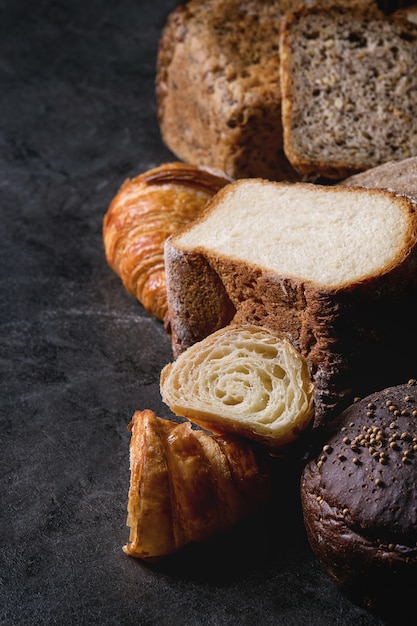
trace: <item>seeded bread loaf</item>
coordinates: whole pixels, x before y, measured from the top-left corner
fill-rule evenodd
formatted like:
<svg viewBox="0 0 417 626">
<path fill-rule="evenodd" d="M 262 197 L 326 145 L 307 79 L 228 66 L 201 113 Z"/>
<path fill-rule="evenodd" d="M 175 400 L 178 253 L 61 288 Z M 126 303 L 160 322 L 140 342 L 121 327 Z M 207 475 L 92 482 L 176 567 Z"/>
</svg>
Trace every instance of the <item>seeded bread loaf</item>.
<svg viewBox="0 0 417 626">
<path fill-rule="evenodd" d="M 280 42 L 282 113 L 285 154 L 298 172 L 305 176 L 321 176 L 334 179 L 340 179 L 391 160 L 400 160 L 417 155 L 417 71 L 417 25 L 401 17 L 387 16 L 374 7 L 357 7 L 353 9 L 345 4 L 324 9 L 319 7 L 302 8 L 283 17 Z"/>
<path fill-rule="evenodd" d="M 415 344 L 415 324 L 417 269 L 417 228 L 416 205 L 409 199 L 385 190 L 321 186 L 305 183 L 286 184 L 253 179 L 232 183 L 216 194 L 203 214 L 179 233 L 169 238 L 165 245 L 168 311 L 171 327 L 173 352 L 175 356 L 216 330 L 230 323 L 262 325 L 287 335 L 308 362 L 315 387 L 315 423 L 329 419 L 356 395 L 362 395 L 384 381 L 400 377 Z"/>
<path fill-rule="evenodd" d="M 181 160 L 198 165 L 205 165 L 221 169 L 233 178 L 259 176 L 276 179 L 296 180 L 297 176 L 284 155 L 282 145 L 281 102 L 279 80 L 279 27 L 284 11 L 297 5 L 297 0 L 192 0 L 172 11 L 160 39 L 157 67 L 156 88 L 159 122 L 162 136 L 166 144 Z"/>
<path fill-rule="evenodd" d="M 399 161 L 391 161 L 371 169 L 352 176 L 344 180 L 341 184 L 345 186 L 360 186 L 368 188 L 385 188 L 410 197 L 417 202 L 417 157 L 412 157 Z"/>
<path fill-rule="evenodd" d="M 415 378 L 409 382 L 374 393 L 352 405 L 323 432 L 316 449 L 304 469 L 301 481 L 302 506 L 307 534 L 312 548 L 325 570 L 338 586 L 355 600 L 384 615 L 397 617 L 392 623 L 401 623 L 401 616 L 415 606 L 415 591 L 417 580 L 417 456 L 416 452 L 417 432 L 417 390 Z"/>
</svg>

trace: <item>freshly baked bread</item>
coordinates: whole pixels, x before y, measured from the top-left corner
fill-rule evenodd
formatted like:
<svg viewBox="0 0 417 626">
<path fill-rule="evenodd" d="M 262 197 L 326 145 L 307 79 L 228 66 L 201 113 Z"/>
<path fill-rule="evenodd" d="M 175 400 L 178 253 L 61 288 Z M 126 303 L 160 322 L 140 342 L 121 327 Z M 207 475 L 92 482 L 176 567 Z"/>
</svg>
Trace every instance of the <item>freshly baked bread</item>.
<svg viewBox="0 0 417 626">
<path fill-rule="evenodd" d="M 374 393 L 352 405 L 323 432 L 313 456 L 307 463 L 302 473 L 301 486 L 302 507 L 307 534 L 312 548 L 325 570 L 339 587 L 358 601 L 383 614 L 392 613 L 399 621 L 402 610 L 415 606 L 415 591 L 417 579 L 417 390 L 415 380 Z"/>
<path fill-rule="evenodd" d="M 360 186 L 368 188 L 384 188 L 389 189 L 399 194 L 406 195 L 417 202 L 417 157 L 412 157 L 399 161 L 391 161 L 352 176 L 341 182 L 341 185 L 348 186 Z"/>
<path fill-rule="evenodd" d="M 272 482 L 268 459 L 246 441 L 234 436 L 217 437 L 191 427 L 190 422 L 177 423 L 157 417 L 153 410 L 136 411 L 131 420 L 130 466 L 131 474 L 129 491 L 127 524 L 130 528 L 129 542 L 122 549 L 129 555 L 151 561 L 156 561 L 179 550 L 189 543 L 204 541 L 237 525 L 245 516 L 259 509 L 272 498 Z"/>
<path fill-rule="evenodd" d="M 417 260 L 417 227 L 416 206 L 410 198 L 397 196 L 390 191 L 315 185 L 307 183 L 277 183 L 254 179 L 236 181 L 218 192 L 200 217 L 165 242 L 165 260 L 168 304 L 174 357 L 214 331 L 230 323 L 262 325 L 287 336 L 308 362 L 315 386 L 315 422 L 337 411 L 353 397 L 392 376 L 396 380 L 409 357 L 414 358 Z"/>
<path fill-rule="evenodd" d="M 182 161 L 219 168 L 234 178 L 258 176 L 282 180 L 294 180 L 299 178 L 287 161 L 282 148 L 281 102 L 279 80 L 279 59 L 278 46 L 280 21 L 285 11 L 297 5 L 299 0 L 193 0 L 175 9 L 170 15 L 160 40 L 157 65 L 156 90 L 158 105 L 158 117 L 162 136 L 166 144 Z"/>
<path fill-rule="evenodd" d="M 164 262 L 164 242 L 168 236 L 193 219 L 204 209 L 209 199 L 222 187 L 230 182 L 230 178 L 218 171 L 213 171 L 177 162 L 165 164 L 145 172 L 134 178 L 126 180 L 112 201 L 103 221 L 103 238 L 106 257 L 109 264 L 120 278 L 126 290 L 140 301 L 148 313 L 161 320 L 165 319 L 167 307 Z"/>
<path fill-rule="evenodd" d="M 391 160 L 400 160 L 417 155 L 417 71 L 417 25 L 401 17 L 387 16 L 374 7 L 357 7 L 353 9 L 345 4 L 329 8 L 305 7 L 285 16 L 282 22 L 280 42 L 282 109 L 284 148 L 287 157 L 300 174 L 307 176 L 321 176 L 334 179 L 340 179 Z"/>
<path fill-rule="evenodd" d="M 161 374 L 161 394 L 163 400 L 175 414 L 185 417 L 214 433 L 234 433 L 258 441 L 271 447 L 279 447 L 295 441 L 311 422 L 313 415 L 313 386 L 306 362 L 286 337 L 259 326 L 243 325 L 233 325 L 221 329 L 190 347 L 173 362 L 165 366 Z"/>
</svg>

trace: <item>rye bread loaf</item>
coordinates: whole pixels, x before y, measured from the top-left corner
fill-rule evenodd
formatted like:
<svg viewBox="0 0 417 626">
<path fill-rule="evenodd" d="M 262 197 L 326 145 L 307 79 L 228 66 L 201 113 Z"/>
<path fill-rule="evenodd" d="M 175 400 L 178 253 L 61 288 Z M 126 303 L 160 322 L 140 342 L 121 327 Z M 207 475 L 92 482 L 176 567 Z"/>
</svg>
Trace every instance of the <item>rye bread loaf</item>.
<svg viewBox="0 0 417 626">
<path fill-rule="evenodd" d="M 341 182 L 342 186 L 360 186 L 368 188 L 384 188 L 389 189 L 399 194 L 406 195 L 417 202 L 417 157 L 412 157 L 399 161 L 391 161 L 352 176 Z"/>
<path fill-rule="evenodd" d="M 417 25 L 402 17 L 388 16 L 374 7 L 355 7 L 336 5 L 332 8 L 304 7 L 286 16 L 282 21 L 280 43 L 282 114 L 285 153 L 294 167 L 304 176 L 321 176 L 333 179 L 340 179 L 391 160 L 400 160 L 417 155 L 417 71 Z"/>
<path fill-rule="evenodd" d="M 415 378 L 405 383 L 372 394 L 347 408 L 321 435 L 314 451 L 303 471 L 301 479 L 301 500 L 307 534 L 312 548 L 325 570 L 338 586 L 354 599 L 386 616 L 396 616 L 395 624 L 401 623 L 401 615 L 415 605 L 415 591 L 417 580 L 417 390 Z"/>
<path fill-rule="evenodd" d="M 162 138 L 173 153 L 186 162 L 218 168 L 234 178 L 258 176 L 282 180 L 294 180 L 298 177 L 283 153 L 279 75 L 279 26 L 284 13 L 299 3 L 295 0 L 192 0 L 175 9 L 169 16 L 160 39 L 157 64 L 156 89 L 159 122 Z"/>
<path fill-rule="evenodd" d="M 417 228 L 416 205 L 412 200 L 385 190 L 320 186 L 307 183 L 275 183 L 257 179 L 236 181 L 217 193 L 200 218 L 166 241 L 165 248 L 168 311 L 174 357 L 218 329 L 230 323 L 262 325 L 287 336 L 308 362 L 315 387 L 315 424 L 330 418 L 353 398 L 401 376 L 415 341 L 415 324 L 417 269 Z"/>
</svg>

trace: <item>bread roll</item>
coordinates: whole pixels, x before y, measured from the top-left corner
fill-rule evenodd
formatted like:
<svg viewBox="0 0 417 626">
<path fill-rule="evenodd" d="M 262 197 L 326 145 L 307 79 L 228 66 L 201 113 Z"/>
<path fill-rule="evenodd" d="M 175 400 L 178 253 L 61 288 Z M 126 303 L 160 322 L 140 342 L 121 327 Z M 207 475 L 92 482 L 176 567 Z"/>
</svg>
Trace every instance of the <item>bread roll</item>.
<svg viewBox="0 0 417 626">
<path fill-rule="evenodd" d="M 414 598 L 417 576 L 417 390 L 415 378 L 408 383 L 388 388 L 372 394 L 347 408 L 321 436 L 313 454 L 303 471 L 301 483 L 301 498 L 306 529 L 311 546 L 324 569 L 338 586 L 355 600 L 384 615 L 395 615 L 399 621 L 406 610 L 414 607 Z"/>
</svg>

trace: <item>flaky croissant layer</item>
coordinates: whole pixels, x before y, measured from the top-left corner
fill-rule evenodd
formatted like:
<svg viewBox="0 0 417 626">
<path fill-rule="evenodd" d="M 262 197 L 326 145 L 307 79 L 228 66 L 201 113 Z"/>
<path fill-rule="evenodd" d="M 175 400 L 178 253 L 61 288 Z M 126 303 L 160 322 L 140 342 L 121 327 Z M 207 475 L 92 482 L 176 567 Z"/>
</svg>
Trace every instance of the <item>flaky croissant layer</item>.
<svg viewBox="0 0 417 626">
<path fill-rule="evenodd" d="M 167 312 L 164 260 L 164 244 L 167 237 L 197 217 L 217 191 L 231 181 L 220 173 L 177 162 L 164 164 L 141 174 L 135 178 L 126 180 L 112 201 L 103 220 L 103 239 L 107 261 L 110 266 L 121 279 L 126 290 L 141 302 L 146 311 L 158 319 L 164 320 Z"/>
<path fill-rule="evenodd" d="M 130 464 L 131 474 L 128 502 L 128 513 L 127 524 L 130 528 L 129 542 L 122 549 L 129 555 L 147 560 L 157 560 L 180 549 L 189 543 L 204 541 L 221 532 L 229 530 L 246 516 L 268 502 L 272 495 L 272 483 L 270 474 L 259 461 L 251 444 L 233 436 L 213 436 L 201 430 L 194 429 L 189 422 L 177 423 L 157 417 L 153 410 L 136 411 L 131 422 Z"/>
<path fill-rule="evenodd" d="M 313 385 L 307 364 L 301 355 L 286 337 L 262 327 L 250 325 L 231 325 L 221 329 L 188 348 L 172 363 L 165 366 L 161 373 L 160 385 L 162 398 L 173 412 L 217 433 L 233 432 L 275 447 L 285 445 L 296 440 L 313 418 Z"/>
</svg>

